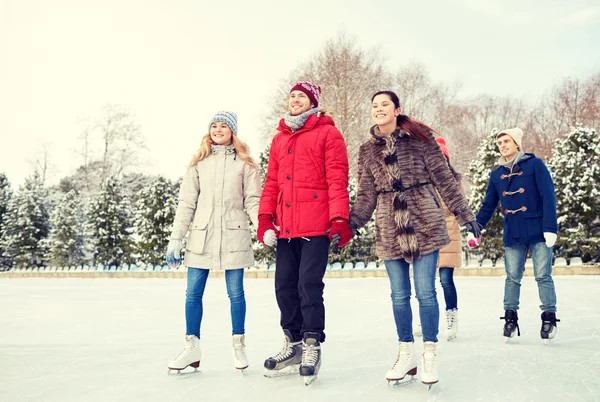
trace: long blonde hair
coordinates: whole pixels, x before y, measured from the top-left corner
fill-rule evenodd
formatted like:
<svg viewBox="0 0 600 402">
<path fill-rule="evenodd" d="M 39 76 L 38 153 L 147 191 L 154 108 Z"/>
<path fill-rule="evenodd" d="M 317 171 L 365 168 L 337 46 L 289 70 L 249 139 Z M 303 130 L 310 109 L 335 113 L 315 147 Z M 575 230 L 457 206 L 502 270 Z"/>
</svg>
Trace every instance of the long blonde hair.
<svg viewBox="0 0 600 402">
<path fill-rule="evenodd" d="M 211 154 L 211 145 L 215 144 L 210 135 L 210 132 L 203 137 L 199 148 L 192 158 L 189 165 L 191 167 L 195 166 L 198 162 L 204 159 Z M 247 144 L 242 141 L 238 139 L 237 135 L 232 134 L 232 142 L 238 157 L 243 161 L 253 167 L 258 169 L 258 166 L 251 156 L 250 156 Z"/>
</svg>

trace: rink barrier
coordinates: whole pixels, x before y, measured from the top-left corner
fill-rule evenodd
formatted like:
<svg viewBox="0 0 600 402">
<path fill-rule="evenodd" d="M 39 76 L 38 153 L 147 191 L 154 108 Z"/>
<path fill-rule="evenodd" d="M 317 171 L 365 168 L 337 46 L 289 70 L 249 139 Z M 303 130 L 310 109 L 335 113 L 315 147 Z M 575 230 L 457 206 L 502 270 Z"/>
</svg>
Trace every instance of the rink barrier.
<svg viewBox="0 0 600 402">
<path fill-rule="evenodd" d="M 87 266 L 58 267 L 54 266 L 40 267 L 20 267 L 0 272 L 0 278 L 16 278 L 35 277 L 58 278 L 186 278 L 186 268 L 182 266 L 173 270 L 166 265 L 162 266 L 143 265 L 105 266 L 100 265 L 91 267 Z M 336 262 L 328 265 L 325 275 L 326 278 L 355 278 L 388 277 L 383 262 L 356 263 L 348 262 L 344 263 Z M 455 270 L 454 276 L 505 276 L 504 263 L 500 258 L 494 266 L 491 260 L 473 261 L 465 266 Z M 580 258 L 572 258 L 569 262 L 564 258 L 557 258 L 553 266 L 553 275 L 600 275 L 600 265 L 584 265 Z M 245 278 L 274 278 L 275 272 L 275 264 L 262 264 L 246 269 Z M 529 258 L 526 263 L 525 276 L 533 276 L 532 262 Z M 213 270 L 210 275 L 217 278 L 225 276 L 223 270 Z"/>
</svg>

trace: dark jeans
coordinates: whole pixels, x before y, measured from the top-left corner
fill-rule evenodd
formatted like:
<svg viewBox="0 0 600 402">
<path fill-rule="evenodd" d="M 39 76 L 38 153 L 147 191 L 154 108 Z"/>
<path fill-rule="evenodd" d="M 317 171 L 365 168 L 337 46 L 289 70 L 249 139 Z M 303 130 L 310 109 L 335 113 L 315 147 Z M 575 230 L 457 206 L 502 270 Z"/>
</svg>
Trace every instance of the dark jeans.
<svg viewBox="0 0 600 402">
<path fill-rule="evenodd" d="M 323 296 L 324 285 L 323 280 L 327 265 L 330 240 L 325 235 L 307 238 L 279 239 L 277 243 L 275 279 L 275 287 L 276 297 L 281 314 L 280 323 L 282 328 L 290 331 L 295 341 L 301 340 L 305 332 L 316 332 L 321 334 L 321 343 L 325 340 L 324 328 L 325 324 L 325 312 Z"/>
<path fill-rule="evenodd" d="M 453 278 L 454 268 L 444 267 L 440 267 L 439 270 L 440 282 L 443 289 L 444 296 L 446 308 L 446 310 L 450 310 L 457 309 L 457 293 Z"/>
</svg>

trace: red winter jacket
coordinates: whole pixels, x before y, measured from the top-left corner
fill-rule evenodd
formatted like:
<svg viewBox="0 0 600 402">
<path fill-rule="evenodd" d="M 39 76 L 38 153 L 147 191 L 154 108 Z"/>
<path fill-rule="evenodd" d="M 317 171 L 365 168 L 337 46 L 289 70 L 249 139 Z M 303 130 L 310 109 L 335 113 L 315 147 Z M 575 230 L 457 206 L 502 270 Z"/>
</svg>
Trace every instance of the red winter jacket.
<svg viewBox="0 0 600 402">
<path fill-rule="evenodd" d="M 268 168 L 264 187 L 260 202 L 259 215 L 266 214 L 273 216 L 276 225 L 280 227 L 280 238 L 291 238 L 315 236 L 323 236 L 334 218 L 349 219 L 348 174 L 349 170 L 347 153 L 345 141 L 330 117 L 321 114 L 309 116 L 302 128 L 293 133 L 282 118 L 279 124 L 278 131 L 271 144 Z"/>
</svg>

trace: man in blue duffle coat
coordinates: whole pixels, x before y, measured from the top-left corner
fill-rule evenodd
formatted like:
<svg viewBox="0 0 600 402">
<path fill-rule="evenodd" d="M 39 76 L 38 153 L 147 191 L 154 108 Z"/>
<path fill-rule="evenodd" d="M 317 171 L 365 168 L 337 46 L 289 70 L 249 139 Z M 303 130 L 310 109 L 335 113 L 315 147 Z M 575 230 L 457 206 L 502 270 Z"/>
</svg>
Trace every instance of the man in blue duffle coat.
<svg viewBox="0 0 600 402">
<path fill-rule="evenodd" d="M 499 166 L 491 172 L 485 198 L 476 219 L 484 227 L 489 223 L 500 200 L 504 217 L 504 229 L 503 240 L 505 248 L 505 267 L 507 276 L 505 281 L 504 298 L 505 321 L 503 334 L 507 341 L 514 336 L 515 330 L 520 337 L 517 310 L 519 306 L 520 288 L 528 252 L 531 249 L 535 278 L 539 290 L 542 325 L 540 333 L 543 340 L 548 343 L 557 334 L 556 317 L 556 294 L 552 274 L 552 249 L 557 239 L 557 226 L 556 201 L 552 179 L 548 170 L 543 161 L 531 153 L 524 153 L 522 149 L 523 130 L 516 127 L 497 132 L 496 140 L 501 156 L 498 161 Z M 478 245 L 481 239 L 475 239 L 469 232 L 469 246 Z"/>
</svg>

